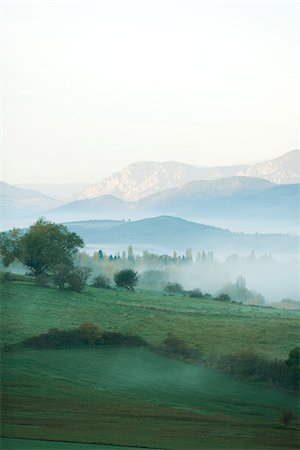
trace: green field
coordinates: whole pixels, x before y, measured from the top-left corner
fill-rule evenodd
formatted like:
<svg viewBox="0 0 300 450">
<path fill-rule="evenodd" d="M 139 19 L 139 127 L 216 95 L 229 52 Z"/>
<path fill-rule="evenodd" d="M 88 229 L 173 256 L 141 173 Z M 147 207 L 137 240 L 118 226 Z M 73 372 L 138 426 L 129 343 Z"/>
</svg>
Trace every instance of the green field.
<svg viewBox="0 0 300 450">
<path fill-rule="evenodd" d="M 2 449 L 64 449 L 82 448 L 78 443 L 100 444 L 120 448 L 155 448 L 191 450 L 202 449 L 228 449 L 247 450 L 286 449 L 299 447 L 298 398 L 294 393 L 238 380 L 216 371 L 165 357 L 144 348 L 121 348 L 107 347 L 58 350 L 31 350 L 2 353 L 2 437 L 11 438 L 2 441 Z M 55 327 L 64 329 L 76 327 L 84 321 L 92 321 L 103 329 L 134 333 L 142 336 L 152 344 L 161 343 L 169 331 L 200 350 L 205 357 L 244 350 L 253 349 L 269 357 L 286 358 L 290 349 L 299 343 L 299 312 L 254 307 L 173 296 L 154 295 L 141 292 L 131 293 L 88 288 L 81 294 L 25 284 L 8 283 L 1 285 L 2 308 L 2 342 L 12 344 Z M 291 409 L 295 415 L 292 423 L 286 428 L 280 423 L 279 416 L 284 409 Z M 43 440 L 39 447 L 27 440 Z M 90 445 L 87 450 L 100 448 Z M 52 445 L 44 440 L 55 441 Z"/>
</svg>

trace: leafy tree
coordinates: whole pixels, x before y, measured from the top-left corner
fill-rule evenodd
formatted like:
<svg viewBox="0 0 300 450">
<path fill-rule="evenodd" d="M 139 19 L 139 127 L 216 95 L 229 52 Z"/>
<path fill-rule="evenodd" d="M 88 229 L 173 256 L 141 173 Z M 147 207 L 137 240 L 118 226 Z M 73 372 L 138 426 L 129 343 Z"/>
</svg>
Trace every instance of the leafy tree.
<svg viewBox="0 0 300 450">
<path fill-rule="evenodd" d="M 116 284 L 117 287 L 124 288 L 133 291 L 135 286 L 137 285 L 139 277 L 137 272 L 131 269 L 124 269 L 114 275 L 114 280 Z"/>
<path fill-rule="evenodd" d="M 21 231 L 15 228 L 7 232 L 2 232 L 0 235 L 0 254 L 4 267 L 8 267 L 18 256 L 19 252 L 19 243 L 21 236 Z"/>
<path fill-rule="evenodd" d="M 73 232 L 69 232 L 67 228 L 63 225 L 50 222 L 41 217 L 36 223 L 29 227 L 29 228 L 23 235 L 20 230 L 13 230 L 8 233 L 2 233 L 0 240 L 0 250 L 4 265 L 7 265 L 15 260 L 17 260 L 23 264 L 36 276 L 43 273 L 50 273 L 54 267 L 60 264 L 72 264 L 72 258 L 79 248 L 83 247 L 84 243 L 80 236 Z"/>
</svg>

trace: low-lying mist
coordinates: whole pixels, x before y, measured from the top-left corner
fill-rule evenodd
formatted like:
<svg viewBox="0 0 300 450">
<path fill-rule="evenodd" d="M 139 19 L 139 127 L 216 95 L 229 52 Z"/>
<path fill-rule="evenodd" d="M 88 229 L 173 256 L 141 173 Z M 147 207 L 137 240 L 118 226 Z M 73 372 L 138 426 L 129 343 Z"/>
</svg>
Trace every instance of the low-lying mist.
<svg viewBox="0 0 300 450">
<path fill-rule="evenodd" d="M 283 299 L 300 300 L 299 291 L 299 268 L 296 260 L 290 259 L 283 260 L 267 254 L 257 254 L 253 252 L 243 255 L 235 253 L 222 258 L 216 255 L 211 251 L 202 251 L 194 255 L 190 248 L 183 254 L 178 253 L 166 254 L 153 253 L 129 246 L 127 251 L 116 251 L 116 249 L 102 248 L 100 257 L 94 246 L 87 248 L 88 252 L 82 253 L 80 259 L 81 265 L 91 265 L 94 274 L 102 274 L 109 278 L 113 284 L 113 274 L 124 268 L 132 268 L 138 272 L 140 276 L 139 287 L 152 290 L 163 290 L 167 283 L 180 283 L 184 290 L 199 289 L 203 294 L 208 293 L 215 295 L 232 292 L 232 285 L 236 286 L 238 279 L 243 279 L 243 287 L 256 294 L 261 294 L 266 303 L 278 302 Z M 261 297 L 253 295 L 253 303 L 263 304 L 256 299 Z M 244 301 L 237 296 L 236 301 Z"/>
</svg>

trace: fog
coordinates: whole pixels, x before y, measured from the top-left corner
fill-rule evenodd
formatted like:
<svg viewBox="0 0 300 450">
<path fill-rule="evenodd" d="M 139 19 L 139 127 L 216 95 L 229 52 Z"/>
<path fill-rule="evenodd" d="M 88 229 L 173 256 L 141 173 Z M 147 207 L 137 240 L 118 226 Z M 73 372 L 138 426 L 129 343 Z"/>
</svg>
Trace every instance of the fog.
<svg viewBox="0 0 300 450">
<path fill-rule="evenodd" d="M 299 289 L 300 285 L 299 264 L 296 259 L 288 258 L 284 259 L 265 254 L 261 254 L 253 252 L 241 255 L 233 253 L 221 258 L 212 252 L 206 251 L 195 253 L 191 250 L 184 254 L 179 253 L 168 254 L 161 252 L 162 248 L 151 249 L 152 253 L 145 251 L 145 247 L 133 247 L 133 256 L 128 256 L 127 247 L 109 246 L 102 246 L 101 249 L 104 254 L 104 259 L 101 263 L 97 260 L 99 247 L 93 246 L 87 246 L 85 255 L 86 261 L 82 260 L 83 264 L 93 259 L 93 269 L 95 273 L 102 273 L 112 280 L 115 272 L 125 267 L 129 267 L 138 271 L 141 280 L 140 288 L 162 290 L 164 283 L 157 278 L 162 278 L 164 282 L 179 283 L 187 290 L 200 289 L 202 293 L 209 293 L 215 296 L 225 291 L 229 284 L 235 285 L 238 278 L 242 276 L 245 282 L 245 288 L 263 296 L 266 303 L 279 302 L 283 299 L 290 299 L 294 301 L 300 301 Z M 157 272 L 149 283 L 145 282 L 144 275 L 151 271 Z M 255 294 L 252 302 L 255 303 Z"/>
</svg>

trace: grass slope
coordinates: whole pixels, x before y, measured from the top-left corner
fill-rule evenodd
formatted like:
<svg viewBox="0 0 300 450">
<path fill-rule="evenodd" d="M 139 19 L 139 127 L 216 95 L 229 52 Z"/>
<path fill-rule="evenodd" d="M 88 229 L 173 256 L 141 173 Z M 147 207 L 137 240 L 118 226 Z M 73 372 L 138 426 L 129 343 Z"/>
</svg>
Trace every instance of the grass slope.
<svg viewBox="0 0 300 450">
<path fill-rule="evenodd" d="M 251 349 L 270 357 L 286 359 L 291 348 L 295 347 L 299 339 L 299 324 L 300 312 L 247 306 L 176 296 L 167 296 L 142 292 L 131 293 L 114 290 L 105 290 L 88 288 L 82 293 L 75 293 L 71 291 L 60 291 L 56 289 L 35 287 L 29 284 L 8 283 L 0 285 L 2 301 L 2 324 L 1 331 L 2 343 L 16 343 L 28 337 L 45 332 L 50 328 L 71 328 L 79 326 L 82 322 L 91 321 L 103 329 L 131 333 L 140 335 L 150 343 L 155 344 L 161 343 L 170 331 L 201 351 L 205 356 L 223 354 Z"/>
<path fill-rule="evenodd" d="M 2 433 L 3 437 L 52 440 L 61 443 L 65 441 L 134 447 L 160 448 L 180 450 L 215 449 L 257 450 L 298 448 L 299 433 L 297 413 L 298 399 L 295 394 L 239 381 L 218 372 L 167 358 L 143 348 L 131 349 L 122 348 L 82 349 L 13 352 L 2 354 Z M 13 343 L 45 331 L 50 327 L 71 328 L 85 321 L 93 321 L 102 328 L 139 334 L 152 343 L 160 343 L 170 331 L 199 348 L 206 356 L 253 348 L 269 356 L 285 358 L 289 350 L 297 344 L 299 333 L 299 313 L 234 305 L 188 298 L 153 295 L 140 292 L 133 293 L 99 290 L 91 288 L 80 294 L 48 288 L 40 288 L 27 284 L 1 284 L 2 308 L 2 343 Z M 289 428 L 279 424 L 279 416 L 285 408 L 294 410 L 295 417 Z M 22 440 L 19 449 L 29 448 Z"/>
</svg>

